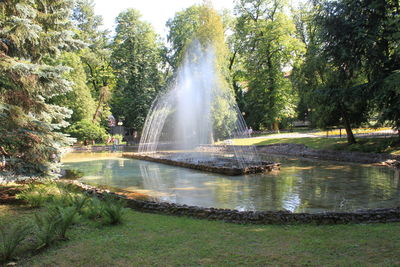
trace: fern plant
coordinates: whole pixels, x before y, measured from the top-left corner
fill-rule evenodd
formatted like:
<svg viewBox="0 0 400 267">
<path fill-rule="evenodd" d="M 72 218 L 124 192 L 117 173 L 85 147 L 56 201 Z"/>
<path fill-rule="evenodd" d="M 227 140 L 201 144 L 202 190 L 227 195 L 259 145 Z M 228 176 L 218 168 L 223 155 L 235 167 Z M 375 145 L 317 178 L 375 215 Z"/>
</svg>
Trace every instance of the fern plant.
<svg viewBox="0 0 400 267">
<path fill-rule="evenodd" d="M 30 232 L 30 228 L 31 228 L 29 224 L 17 224 L 13 225 L 2 225 L 0 228 L 0 236 L 1 240 L 0 245 L 0 261 L 6 261 L 11 259 L 15 251 L 18 246 L 27 236 Z"/>
<path fill-rule="evenodd" d="M 90 198 L 85 195 L 81 194 L 77 194 L 75 195 L 70 195 L 70 197 L 69 202 L 71 206 L 75 208 L 78 213 L 82 214 L 83 212 L 84 207 L 86 206 Z"/>
<path fill-rule="evenodd" d="M 125 213 L 125 207 L 124 209 L 125 204 L 122 199 L 117 199 L 113 197 L 106 195 L 103 202 L 103 209 L 102 214 L 103 224 L 105 224 L 114 225 L 122 223 L 123 217 Z"/>
<path fill-rule="evenodd" d="M 17 199 L 21 199 L 27 202 L 27 203 L 30 207 L 35 208 L 42 207 L 48 200 L 52 198 L 52 196 L 48 194 L 46 187 L 39 185 L 32 184 L 28 184 L 28 188 L 24 190 L 16 196 Z"/>
<path fill-rule="evenodd" d="M 84 216 L 92 220 L 97 220 L 101 219 L 103 214 L 104 206 L 101 200 L 96 196 L 95 196 L 91 198 L 86 207 L 83 211 Z"/>
<path fill-rule="evenodd" d="M 55 242 L 58 238 L 58 229 L 60 222 L 61 219 L 58 217 L 54 217 L 47 213 L 48 214 L 41 215 L 35 214 L 35 221 L 37 229 L 36 236 L 38 240 L 39 244 L 37 248 L 38 249 L 44 248 Z"/>
<path fill-rule="evenodd" d="M 51 208 L 50 206 L 48 212 L 50 217 L 55 218 L 57 222 L 56 227 L 56 233 L 60 239 L 66 239 L 66 233 L 69 228 L 73 223 L 76 217 L 77 213 L 77 211 L 75 207 L 68 207 L 52 206 Z"/>
</svg>

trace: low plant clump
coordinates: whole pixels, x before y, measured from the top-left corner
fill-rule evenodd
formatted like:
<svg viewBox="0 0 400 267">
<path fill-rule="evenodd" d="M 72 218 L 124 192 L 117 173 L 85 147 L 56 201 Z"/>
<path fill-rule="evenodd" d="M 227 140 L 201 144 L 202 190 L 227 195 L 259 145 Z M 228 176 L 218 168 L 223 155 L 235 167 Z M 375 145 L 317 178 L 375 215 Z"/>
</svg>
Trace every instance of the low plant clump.
<svg viewBox="0 0 400 267">
<path fill-rule="evenodd" d="M 29 208 L 38 209 L 33 218 L 27 222 L 13 223 L 3 224 L 0 228 L 0 262 L 6 262 L 13 259 L 17 253 L 20 245 L 26 239 L 34 240 L 29 250 L 35 251 L 39 251 L 46 248 L 59 241 L 68 239 L 67 232 L 74 225 L 79 223 L 84 224 L 93 224 L 97 227 L 102 226 L 119 224 L 123 222 L 123 217 L 125 213 L 125 203 L 121 200 L 111 196 L 105 195 L 102 199 L 96 196 L 91 196 L 84 194 L 77 188 L 71 184 L 60 182 L 47 181 L 28 184 L 16 197 L 23 200 Z"/>
</svg>

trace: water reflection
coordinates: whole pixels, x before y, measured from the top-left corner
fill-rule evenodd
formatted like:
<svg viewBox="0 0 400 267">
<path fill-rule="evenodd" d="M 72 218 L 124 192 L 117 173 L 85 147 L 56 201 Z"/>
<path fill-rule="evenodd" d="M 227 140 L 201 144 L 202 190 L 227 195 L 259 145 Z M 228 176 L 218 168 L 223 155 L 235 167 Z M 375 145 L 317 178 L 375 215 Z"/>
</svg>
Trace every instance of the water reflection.
<svg viewBox="0 0 400 267">
<path fill-rule="evenodd" d="M 297 212 L 307 211 L 312 212 L 327 210 L 351 210 L 363 208 L 373 208 L 399 206 L 400 196 L 399 173 L 387 168 L 345 164 L 338 165 L 331 162 L 276 158 L 274 160 L 282 162 L 281 171 L 263 174 L 230 177 L 155 163 L 114 157 L 108 158 L 94 157 L 94 160 L 88 160 L 91 155 L 87 155 L 84 161 L 78 159 L 74 162 L 71 155 L 65 165 L 70 168 L 76 168 L 84 172 L 83 182 L 99 185 L 104 185 L 147 194 L 160 200 L 182 204 L 243 210 L 279 210 L 284 209 Z"/>
</svg>

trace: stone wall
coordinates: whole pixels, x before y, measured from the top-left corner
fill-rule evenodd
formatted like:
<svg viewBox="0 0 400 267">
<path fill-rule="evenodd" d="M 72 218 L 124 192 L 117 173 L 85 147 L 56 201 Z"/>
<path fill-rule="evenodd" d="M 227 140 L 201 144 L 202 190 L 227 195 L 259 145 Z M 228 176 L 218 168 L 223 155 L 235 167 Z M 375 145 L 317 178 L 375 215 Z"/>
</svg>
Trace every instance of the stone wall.
<svg viewBox="0 0 400 267">
<path fill-rule="evenodd" d="M 210 164 L 204 163 L 193 163 L 182 161 L 158 157 L 149 156 L 137 153 L 125 153 L 121 155 L 126 158 L 131 158 L 141 160 L 166 164 L 175 166 L 182 167 L 204 171 L 208 172 L 217 173 L 234 176 L 239 175 L 257 173 L 261 173 L 271 171 L 275 169 L 279 169 L 281 163 L 263 162 L 262 161 L 262 165 L 252 166 L 242 168 L 226 166 L 218 166 Z"/>
<path fill-rule="evenodd" d="M 100 196 L 107 194 L 111 194 L 117 197 L 125 199 L 128 207 L 139 211 L 152 213 L 163 214 L 178 216 L 185 216 L 198 219 L 217 220 L 234 223 L 245 224 L 338 224 L 357 223 L 400 222 L 400 207 L 380 209 L 359 210 L 350 212 L 332 212 L 310 213 L 293 213 L 289 211 L 241 211 L 225 209 L 205 208 L 195 206 L 181 205 L 172 203 L 148 201 L 144 200 L 129 199 L 124 196 L 113 193 L 106 190 L 102 190 L 95 187 L 86 185 L 76 181 L 72 181 L 75 185 L 79 186 L 82 190 L 89 194 L 96 194 Z"/>
</svg>

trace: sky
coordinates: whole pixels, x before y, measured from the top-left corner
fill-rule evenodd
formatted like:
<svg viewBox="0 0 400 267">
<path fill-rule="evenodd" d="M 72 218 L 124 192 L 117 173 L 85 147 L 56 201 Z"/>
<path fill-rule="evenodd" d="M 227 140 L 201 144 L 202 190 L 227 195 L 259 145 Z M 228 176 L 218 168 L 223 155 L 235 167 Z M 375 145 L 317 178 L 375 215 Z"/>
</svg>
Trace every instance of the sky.
<svg viewBox="0 0 400 267">
<path fill-rule="evenodd" d="M 151 23 L 158 34 L 164 38 L 166 37 L 167 31 L 165 25 L 168 19 L 174 17 L 175 13 L 180 11 L 194 4 L 201 4 L 203 0 L 95 0 L 95 11 L 96 15 L 101 15 L 103 19 L 104 28 L 111 30 L 113 30 L 115 26 L 115 19 L 118 14 L 128 8 L 134 8 L 140 11 L 143 20 Z M 211 1 L 215 9 L 220 10 L 224 8 L 233 9 L 234 3 L 233 5 L 234 0 L 213 0 Z"/>
</svg>

